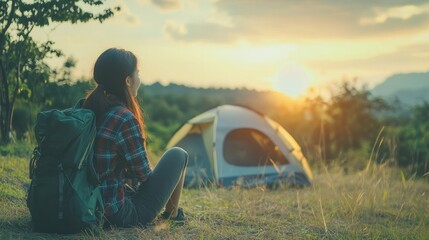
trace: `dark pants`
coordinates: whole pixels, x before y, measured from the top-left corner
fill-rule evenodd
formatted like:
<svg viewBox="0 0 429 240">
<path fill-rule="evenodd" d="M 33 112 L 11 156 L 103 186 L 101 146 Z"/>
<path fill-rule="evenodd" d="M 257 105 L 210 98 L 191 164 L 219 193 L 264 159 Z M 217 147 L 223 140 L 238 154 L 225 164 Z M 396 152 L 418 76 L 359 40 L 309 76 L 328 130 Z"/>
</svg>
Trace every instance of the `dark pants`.
<svg viewBox="0 0 429 240">
<path fill-rule="evenodd" d="M 176 147 L 169 150 L 163 155 L 151 174 L 146 181 L 142 183 L 134 195 L 125 198 L 125 202 L 118 212 L 108 218 L 108 224 L 120 227 L 129 227 L 149 224 L 160 212 L 166 204 L 179 181 L 181 177 L 185 172 L 188 160 L 188 155 L 186 151 L 180 148 Z"/>
</svg>

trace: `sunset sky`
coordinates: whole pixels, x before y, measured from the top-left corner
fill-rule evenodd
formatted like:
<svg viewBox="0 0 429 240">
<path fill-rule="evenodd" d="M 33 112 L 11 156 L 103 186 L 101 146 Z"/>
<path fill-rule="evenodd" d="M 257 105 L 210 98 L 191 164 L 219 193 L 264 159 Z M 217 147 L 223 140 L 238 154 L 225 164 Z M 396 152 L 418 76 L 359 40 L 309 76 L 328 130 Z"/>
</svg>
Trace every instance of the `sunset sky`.
<svg viewBox="0 0 429 240">
<path fill-rule="evenodd" d="M 72 56 L 78 61 L 75 76 L 90 76 L 94 62 L 100 53 L 110 47 L 118 47 L 133 51 L 138 56 L 142 80 L 146 85 L 158 81 L 164 84 L 176 83 L 199 87 L 243 87 L 259 89 L 274 89 L 295 97 L 305 92 L 308 87 L 324 88 L 330 83 L 344 79 L 358 78 L 360 83 L 373 86 L 393 74 L 408 72 L 425 72 L 429 70 L 429 1 L 413 0 L 402 1 L 396 0 L 385 1 L 363 0 L 305 0 L 299 1 L 283 0 L 123 0 L 108 2 L 110 6 L 121 6 L 122 10 L 112 18 L 102 23 L 58 24 L 34 31 L 34 38 L 41 41 L 51 40 L 68 56 Z M 49 61 L 54 66 L 63 63 L 63 58 Z"/>
</svg>

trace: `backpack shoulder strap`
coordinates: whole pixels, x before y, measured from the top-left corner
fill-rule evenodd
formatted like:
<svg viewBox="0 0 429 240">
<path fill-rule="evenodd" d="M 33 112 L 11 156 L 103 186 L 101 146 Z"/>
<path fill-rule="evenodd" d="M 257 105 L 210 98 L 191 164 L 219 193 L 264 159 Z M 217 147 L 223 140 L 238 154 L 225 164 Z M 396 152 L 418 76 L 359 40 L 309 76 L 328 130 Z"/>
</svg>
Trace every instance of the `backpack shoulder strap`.
<svg viewBox="0 0 429 240">
<path fill-rule="evenodd" d="M 115 109 L 115 111 L 123 108 L 127 108 L 121 105 L 117 105 L 119 106 L 115 106 L 109 109 L 108 111 L 114 111 Z"/>
<path fill-rule="evenodd" d="M 82 108 L 83 104 L 84 103 L 86 99 L 85 98 L 81 98 L 74 106 L 73 108 Z M 122 108 L 125 108 L 125 106 L 119 105 L 117 106 L 111 107 L 107 112 L 113 111 L 114 110 L 118 110 Z"/>
<path fill-rule="evenodd" d="M 82 108 L 82 106 L 86 99 L 85 98 L 81 98 L 74 106 L 74 108 Z"/>
</svg>

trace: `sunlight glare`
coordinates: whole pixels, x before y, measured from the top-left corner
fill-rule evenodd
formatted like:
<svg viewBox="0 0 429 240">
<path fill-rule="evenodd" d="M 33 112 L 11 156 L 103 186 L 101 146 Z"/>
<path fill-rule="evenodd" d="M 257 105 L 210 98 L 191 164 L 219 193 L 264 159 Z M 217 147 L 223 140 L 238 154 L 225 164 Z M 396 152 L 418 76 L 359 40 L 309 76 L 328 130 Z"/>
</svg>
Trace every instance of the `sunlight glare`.
<svg viewBox="0 0 429 240">
<path fill-rule="evenodd" d="M 301 65 L 297 64 L 287 64 L 280 69 L 274 77 L 272 81 L 273 85 L 273 89 L 274 89 L 287 95 L 295 98 L 305 93 L 307 89 L 311 86 L 311 75 L 309 71 Z"/>
</svg>

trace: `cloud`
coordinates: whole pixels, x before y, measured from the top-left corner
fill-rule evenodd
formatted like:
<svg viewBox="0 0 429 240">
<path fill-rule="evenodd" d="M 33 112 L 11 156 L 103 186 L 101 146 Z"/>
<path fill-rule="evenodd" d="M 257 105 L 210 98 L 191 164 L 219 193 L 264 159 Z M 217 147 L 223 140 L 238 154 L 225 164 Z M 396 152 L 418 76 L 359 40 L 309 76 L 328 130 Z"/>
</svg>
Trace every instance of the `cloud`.
<svg viewBox="0 0 429 240">
<path fill-rule="evenodd" d="M 337 80 L 344 76 L 356 76 L 361 80 L 365 82 L 379 82 L 385 79 L 389 75 L 400 72 L 415 72 L 428 71 L 429 69 L 427 62 L 429 62 L 429 47 L 425 41 L 420 43 L 410 44 L 397 47 L 391 51 L 371 57 L 364 57 L 348 60 L 331 60 L 321 59 L 308 61 L 304 62 L 306 66 L 315 71 L 320 73 L 329 72 L 329 73 L 324 80 Z"/>
<path fill-rule="evenodd" d="M 232 42 L 236 37 L 233 29 L 220 25 L 213 23 L 202 23 L 204 24 L 197 23 L 193 23 L 186 25 L 172 21 L 167 21 L 164 28 L 164 32 L 171 37 L 176 40 L 189 41 L 228 42 Z M 193 34 L 188 34 L 191 32 Z"/>
<path fill-rule="evenodd" d="M 392 51 L 372 57 L 366 58 L 361 58 L 352 60 L 344 61 L 329 61 L 323 60 L 315 61 L 314 64 L 320 67 L 327 69 L 344 69 L 348 68 L 348 70 L 356 69 L 360 69 L 383 70 L 387 67 L 394 69 L 410 68 L 410 65 L 419 68 L 428 68 L 427 62 L 429 62 L 429 46 L 424 43 L 419 43 L 421 44 L 407 45 L 398 47 Z"/>
<path fill-rule="evenodd" d="M 197 22 L 190 22 L 185 25 L 188 31 L 183 35 L 170 35 L 178 40 L 220 42 L 227 42 L 245 40 L 256 42 L 264 41 L 276 42 L 311 41 L 335 39 L 346 39 L 367 38 L 388 37 L 406 33 L 414 33 L 428 30 L 429 24 L 429 8 L 415 0 L 407 1 L 407 5 L 403 5 L 403 1 L 395 0 L 390 1 L 350 0 L 339 1 L 323 0 L 309 0 L 305 1 L 279 0 L 266 1 L 258 0 L 219 0 L 214 3 L 217 11 L 228 16 L 231 20 L 231 26 L 226 26 L 212 22 L 203 21 Z"/>
<path fill-rule="evenodd" d="M 167 11 L 176 11 L 180 9 L 181 9 L 182 5 L 180 0 L 151 0 L 151 2 L 162 10 Z"/>
<path fill-rule="evenodd" d="M 429 5 L 426 5 L 419 7 L 412 5 L 407 5 L 403 6 L 396 7 L 380 10 L 375 10 L 375 16 L 365 17 L 360 20 L 361 25 L 365 25 L 380 24 L 384 23 L 390 19 L 398 19 L 407 20 L 414 16 L 417 16 L 429 12 Z"/>
<path fill-rule="evenodd" d="M 187 34 L 187 30 L 184 24 L 169 20 L 167 20 L 165 25 L 164 28 L 164 32 L 166 32 L 166 33 L 174 38 L 179 39 L 183 36 Z"/>
<path fill-rule="evenodd" d="M 123 1 L 119 0 L 116 1 L 116 2 L 119 6 L 121 9 L 115 17 L 115 19 L 116 19 L 122 23 L 124 22 L 130 26 L 139 26 L 141 25 L 141 21 L 139 16 L 133 13 L 130 9 Z"/>
</svg>

